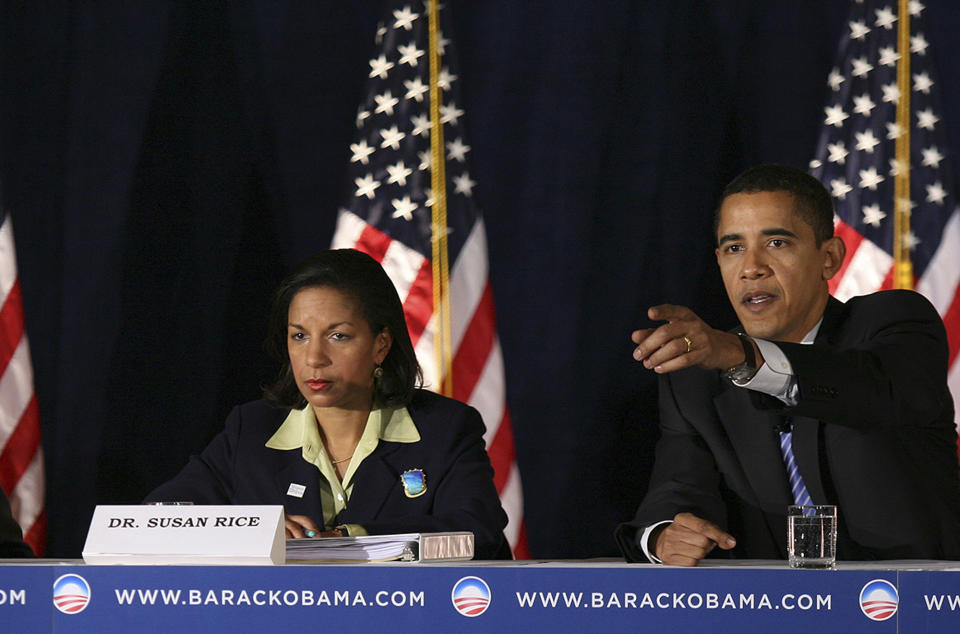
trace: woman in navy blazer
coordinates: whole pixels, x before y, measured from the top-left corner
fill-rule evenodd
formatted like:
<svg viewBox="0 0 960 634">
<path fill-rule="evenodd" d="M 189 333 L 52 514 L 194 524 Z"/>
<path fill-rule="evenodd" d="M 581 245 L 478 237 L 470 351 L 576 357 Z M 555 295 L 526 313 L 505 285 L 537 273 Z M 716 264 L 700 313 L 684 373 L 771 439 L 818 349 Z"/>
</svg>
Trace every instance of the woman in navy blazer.
<svg viewBox="0 0 960 634">
<path fill-rule="evenodd" d="M 475 536 L 475 555 L 477 559 L 511 558 L 503 532 L 507 520 L 493 483 L 493 471 L 484 447 L 484 426 L 478 411 L 464 404 L 417 388 L 422 379 L 395 288 L 378 262 L 356 250 L 327 250 L 308 259 L 283 282 L 275 295 L 268 344 L 283 365 L 277 381 L 265 391 L 265 399 L 236 407 L 228 417 L 225 428 L 199 456 L 194 456 L 178 475 L 149 494 L 146 501 L 190 501 L 200 504 L 283 504 L 287 537 L 355 535 L 437 531 L 472 531 Z"/>
</svg>

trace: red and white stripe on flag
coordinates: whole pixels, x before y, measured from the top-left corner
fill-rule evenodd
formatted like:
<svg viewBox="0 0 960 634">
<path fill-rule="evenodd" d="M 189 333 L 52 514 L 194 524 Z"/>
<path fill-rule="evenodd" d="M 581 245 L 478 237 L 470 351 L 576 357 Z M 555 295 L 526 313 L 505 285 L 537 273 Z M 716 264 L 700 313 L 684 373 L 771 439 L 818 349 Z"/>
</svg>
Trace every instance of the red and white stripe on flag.
<svg viewBox="0 0 960 634">
<path fill-rule="evenodd" d="M 9 216 L 3 213 L 0 228 L 0 484 L 9 498 L 13 514 L 24 532 L 24 538 L 38 556 L 43 554 L 46 538 L 46 519 L 44 507 L 44 478 L 38 406 L 33 386 L 33 376 L 28 343 L 24 325 L 20 286 L 17 274 L 12 224 Z"/>
<path fill-rule="evenodd" d="M 516 463 L 512 427 L 506 402 L 504 366 L 495 323 L 494 305 L 488 274 L 487 245 L 483 220 L 478 219 L 450 271 L 450 296 L 453 361 L 452 365 L 454 397 L 477 408 L 486 424 L 485 442 L 495 473 L 495 483 L 509 521 L 505 532 L 516 558 L 529 558 L 524 530 L 522 494 L 520 476 Z M 331 248 L 354 248 L 369 254 L 381 264 L 396 286 L 403 305 L 413 345 L 423 372 L 425 387 L 434 389 L 442 383 L 434 349 L 437 321 L 433 310 L 431 262 L 417 251 L 390 237 L 348 210 L 341 210 Z"/>
</svg>

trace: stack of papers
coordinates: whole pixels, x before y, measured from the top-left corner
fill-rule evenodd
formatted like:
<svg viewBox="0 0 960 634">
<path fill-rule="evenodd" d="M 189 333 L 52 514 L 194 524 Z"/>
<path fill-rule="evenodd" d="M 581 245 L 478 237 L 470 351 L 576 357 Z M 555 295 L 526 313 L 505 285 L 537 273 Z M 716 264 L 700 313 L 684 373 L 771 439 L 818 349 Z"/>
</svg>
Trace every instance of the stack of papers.
<svg viewBox="0 0 960 634">
<path fill-rule="evenodd" d="M 287 539 L 286 544 L 286 561 L 293 562 L 430 561 L 468 560 L 473 558 L 474 535 L 469 532 L 451 532 L 447 533 L 417 533 L 346 537 Z"/>
</svg>

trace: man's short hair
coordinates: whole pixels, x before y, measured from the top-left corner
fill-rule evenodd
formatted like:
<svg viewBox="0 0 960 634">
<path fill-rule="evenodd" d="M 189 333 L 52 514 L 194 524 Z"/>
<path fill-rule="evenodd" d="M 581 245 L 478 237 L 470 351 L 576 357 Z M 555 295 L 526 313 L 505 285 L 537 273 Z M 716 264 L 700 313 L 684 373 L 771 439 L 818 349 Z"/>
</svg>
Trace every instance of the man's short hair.
<svg viewBox="0 0 960 634">
<path fill-rule="evenodd" d="M 792 194 L 796 203 L 795 211 L 799 217 L 813 229 L 817 247 L 834 235 L 834 207 L 829 193 L 819 180 L 799 169 L 789 166 L 773 164 L 763 164 L 748 169 L 733 179 L 723 191 L 723 200 L 733 194 L 783 191 Z M 720 202 L 715 214 L 714 233 L 719 229 Z"/>
</svg>

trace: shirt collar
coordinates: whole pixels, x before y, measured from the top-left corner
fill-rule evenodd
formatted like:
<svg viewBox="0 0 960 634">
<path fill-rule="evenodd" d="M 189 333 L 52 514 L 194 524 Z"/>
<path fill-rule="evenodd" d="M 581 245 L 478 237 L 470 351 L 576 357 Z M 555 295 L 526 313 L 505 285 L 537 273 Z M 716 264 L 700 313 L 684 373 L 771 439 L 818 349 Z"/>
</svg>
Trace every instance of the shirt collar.
<svg viewBox="0 0 960 634">
<path fill-rule="evenodd" d="M 823 322 L 823 317 L 822 316 L 818 322 L 815 325 L 806 335 L 801 342 L 803 344 L 811 344 L 815 342 L 816 337 Z"/>
<path fill-rule="evenodd" d="M 420 441 L 419 432 L 406 407 L 391 408 L 387 407 L 379 407 L 372 410 L 367 420 L 361 441 L 376 439 L 391 442 L 411 443 Z M 268 448 L 287 450 L 305 447 L 322 447 L 313 409 L 309 404 L 302 409 L 292 409 L 286 418 L 274 434 L 265 444 Z"/>
</svg>

